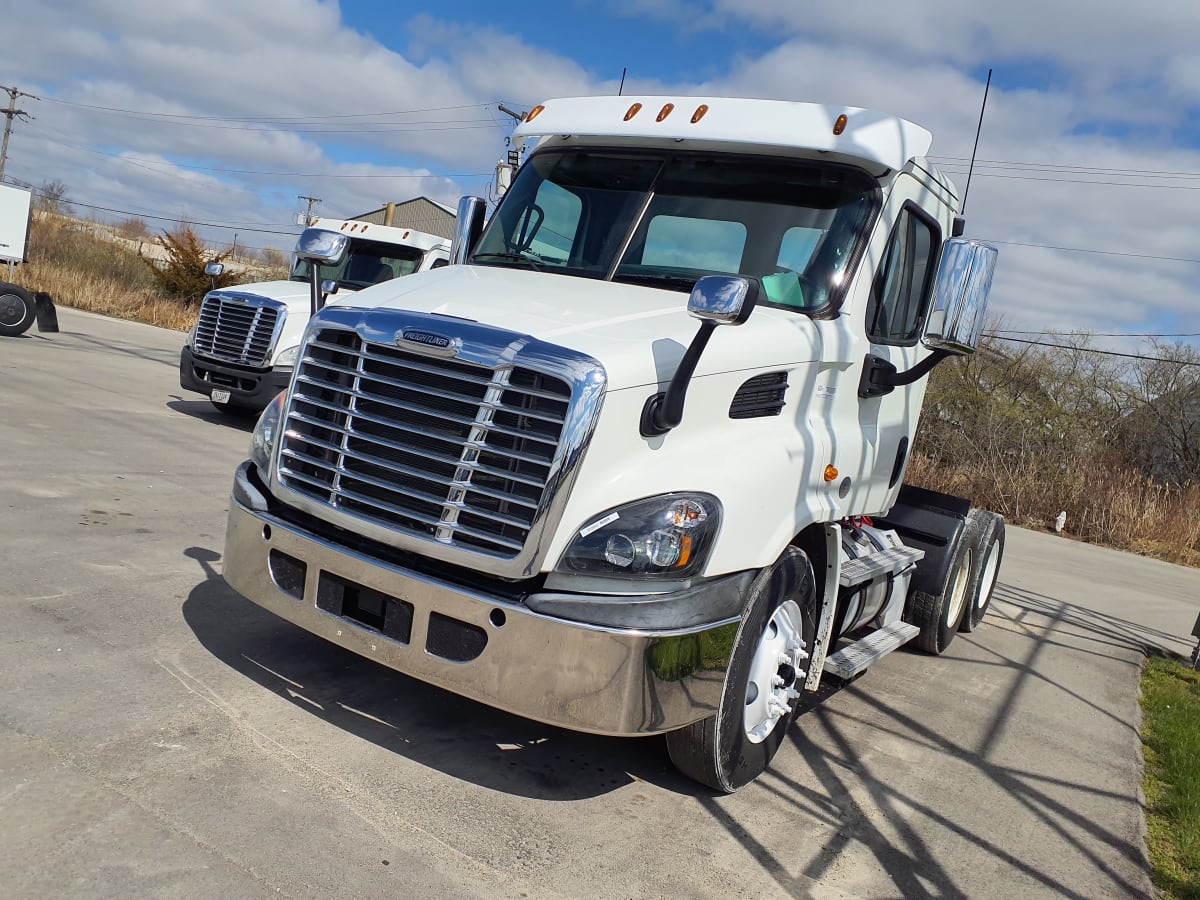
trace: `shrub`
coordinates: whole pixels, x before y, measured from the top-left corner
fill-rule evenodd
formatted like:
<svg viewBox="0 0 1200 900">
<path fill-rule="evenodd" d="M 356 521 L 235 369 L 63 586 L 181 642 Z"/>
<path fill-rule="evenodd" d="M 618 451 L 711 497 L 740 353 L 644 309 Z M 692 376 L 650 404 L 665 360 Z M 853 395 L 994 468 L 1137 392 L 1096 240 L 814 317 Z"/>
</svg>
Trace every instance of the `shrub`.
<svg viewBox="0 0 1200 900">
<path fill-rule="evenodd" d="M 189 306 L 198 306 L 213 283 L 211 278 L 203 272 L 208 262 L 219 262 L 229 257 L 229 251 L 214 253 L 206 248 L 190 227 L 183 227 L 173 232 L 165 232 L 157 239 L 167 254 L 167 259 L 163 261 L 144 260 L 160 289 L 167 295 L 180 301 Z M 227 271 L 215 279 L 217 287 L 229 286 L 237 281 L 234 273 Z"/>
</svg>

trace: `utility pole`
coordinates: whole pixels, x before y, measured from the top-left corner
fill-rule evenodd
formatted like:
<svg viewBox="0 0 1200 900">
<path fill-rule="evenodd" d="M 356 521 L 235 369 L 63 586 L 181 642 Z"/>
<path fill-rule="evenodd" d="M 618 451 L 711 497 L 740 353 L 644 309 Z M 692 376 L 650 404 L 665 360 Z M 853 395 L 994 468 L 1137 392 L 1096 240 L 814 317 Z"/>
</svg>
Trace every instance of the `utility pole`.
<svg viewBox="0 0 1200 900">
<path fill-rule="evenodd" d="M 0 182 L 2 182 L 7 155 L 7 151 L 14 118 L 21 117 L 27 119 L 32 118 L 25 111 L 16 109 L 16 100 L 18 96 L 25 96 L 35 100 L 40 98 L 22 91 L 15 87 L 9 87 L 0 85 L 0 89 L 9 94 L 10 99 L 7 109 L 1 111 L 6 118 L 2 142 L 0 146 Z"/>
<path fill-rule="evenodd" d="M 311 225 L 313 219 L 312 212 L 314 205 L 318 204 L 323 201 L 319 198 L 303 195 L 298 195 L 298 199 L 307 202 L 305 217 L 305 225 Z"/>
</svg>

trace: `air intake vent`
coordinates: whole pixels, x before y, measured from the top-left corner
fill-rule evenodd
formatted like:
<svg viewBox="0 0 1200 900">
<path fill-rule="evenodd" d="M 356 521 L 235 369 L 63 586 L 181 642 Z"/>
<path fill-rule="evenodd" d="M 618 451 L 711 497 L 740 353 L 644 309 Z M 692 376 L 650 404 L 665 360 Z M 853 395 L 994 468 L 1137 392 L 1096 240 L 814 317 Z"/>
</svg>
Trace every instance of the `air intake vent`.
<svg viewBox="0 0 1200 900">
<path fill-rule="evenodd" d="M 788 385 L 786 372 L 774 372 L 756 376 L 747 381 L 739 388 L 732 401 L 729 411 L 730 418 L 737 419 L 776 416 L 780 414 L 785 404 L 784 398 Z"/>
</svg>

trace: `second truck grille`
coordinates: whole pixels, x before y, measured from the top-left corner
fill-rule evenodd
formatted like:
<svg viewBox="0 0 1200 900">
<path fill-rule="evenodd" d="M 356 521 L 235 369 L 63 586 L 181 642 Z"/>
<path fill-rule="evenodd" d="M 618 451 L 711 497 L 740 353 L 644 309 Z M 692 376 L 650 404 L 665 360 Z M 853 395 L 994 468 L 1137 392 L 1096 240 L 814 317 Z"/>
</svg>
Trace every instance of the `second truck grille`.
<svg viewBox="0 0 1200 900">
<path fill-rule="evenodd" d="M 327 327 L 312 336 L 300 361 L 283 435 L 279 463 L 280 483 L 331 507 L 403 533 L 432 538 L 449 545 L 508 558 L 519 554 L 552 484 L 552 473 L 570 400 L 570 386 L 561 379 L 518 366 L 497 368 L 405 351 L 392 346 L 365 342 L 353 331 Z"/>
<path fill-rule="evenodd" d="M 278 307 L 240 301 L 218 295 L 207 295 L 203 302 L 196 331 L 194 350 L 202 355 L 238 364 L 256 367 L 264 367 L 271 352 L 272 339 L 280 313 Z"/>
</svg>

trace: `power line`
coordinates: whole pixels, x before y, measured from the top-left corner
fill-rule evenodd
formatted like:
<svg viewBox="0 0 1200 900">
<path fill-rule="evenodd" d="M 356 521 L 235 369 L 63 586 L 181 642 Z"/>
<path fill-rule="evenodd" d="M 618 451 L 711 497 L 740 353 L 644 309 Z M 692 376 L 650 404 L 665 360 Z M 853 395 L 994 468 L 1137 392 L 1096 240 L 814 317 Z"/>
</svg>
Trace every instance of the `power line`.
<svg viewBox="0 0 1200 900">
<path fill-rule="evenodd" d="M 1038 243 L 983 239 L 989 243 L 1060 251 L 1084 253 L 1122 257 L 1191 263 L 1200 263 L 1200 258 L 1185 258 L 1115 251 L 1048 245 Z"/>
<path fill-rule="evenodd" d="M 1200 337 L 1200 333 L 1162 333 L 1140 332 L 1124 332 L 1108 333 L 1084 331 L 1077 334 L 1088 337 L 1136 337 L 1140 338 L 1189 337 Z M 1066 333 L 1071 332 L 1053 331 L 1029 331 L 1002 329 L 990 332 L 993 336 L 1006 335 L 1037 335 L 1041 336 Z"/>
<path fill-rule="evenodd" d="M 1157 362 L 1168 363 L 1184 366 L 1200 366 L 1200 361 L 1188 361 L 1159 357 L 1080 347 L 1056 343 L 1011 337 L 1005 337 L 998 334 L 989 334 L 988 336 L 998 340 L 1069 350 L 1079 352 Z"/>
<path fill-rule="evenodd" d="M 452 111 L 467 109 L 488 109 L 498 101 L 487 101 L 482 103 L 374 112 L 315 115 L 300 117 L 254 116 L 210 116 L 176 113 L 157 113 L 81 103 L 58 98 L 48 97 L 45 101 L 81 108 L 132 115 L 142 117 L 151 117 L 213 121 L 276 122 L 280 123 L 316 121 L 333 119 L 360 118 L 375 116 L 406 115 L 417 113 Z"/>
<path fill-rule="evenodd" d="M 1037 163 L 1014 161 L 980 160 L 975 164 L 999 167 L 1011 167 L 1019 170 L 1024 169 L 1066 170 L 1080 173 L 1149 176 L 1176 177 L 1200 177 L 1200 172 L 1183 172 L 1164 170 L 1154 170 L 1090 167 L 1067 164 Z M 954 163 L 967 163 L 968 157 L 933 156 L 929 158 L 936 162 L 947 161 Z"/>
</svg>

